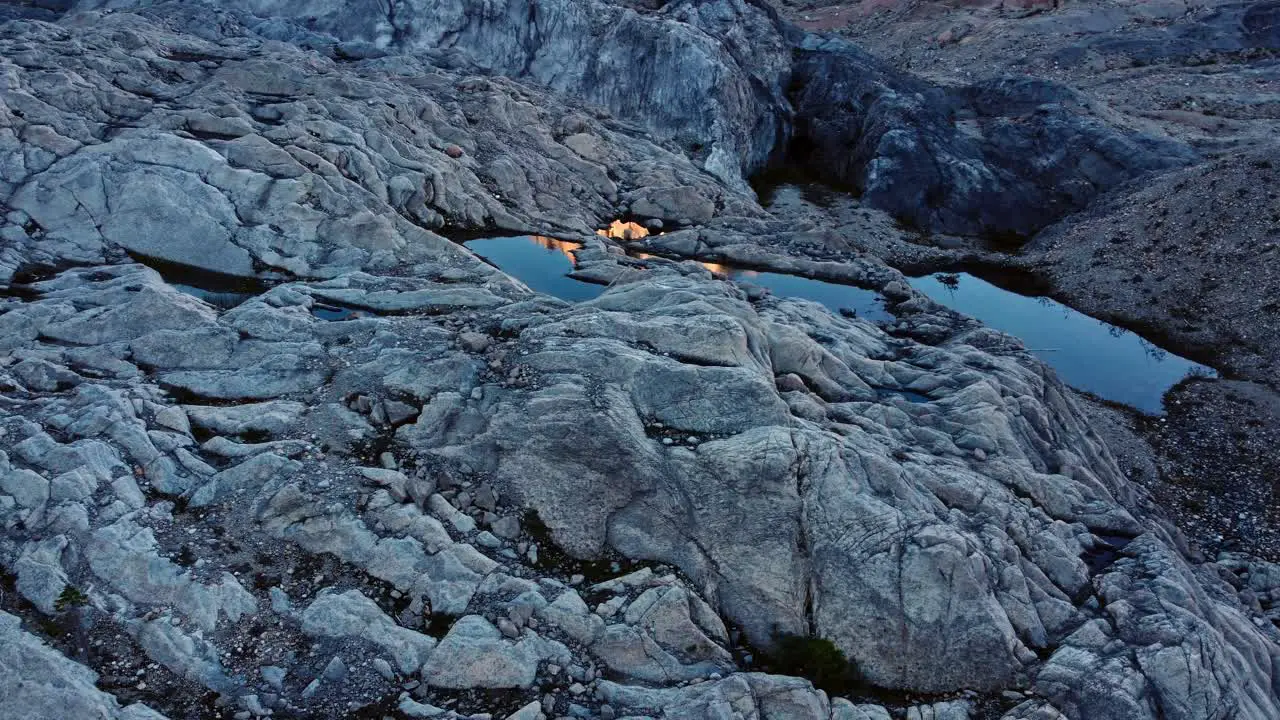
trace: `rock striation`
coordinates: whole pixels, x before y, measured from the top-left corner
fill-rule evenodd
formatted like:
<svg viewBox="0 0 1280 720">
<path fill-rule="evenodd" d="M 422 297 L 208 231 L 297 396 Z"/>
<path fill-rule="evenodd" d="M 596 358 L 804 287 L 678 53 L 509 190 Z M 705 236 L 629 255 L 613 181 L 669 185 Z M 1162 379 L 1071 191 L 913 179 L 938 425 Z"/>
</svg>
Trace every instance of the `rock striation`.
<svg viewBox="0 0 1280 720">
<path fill-rule="evenodd" d="M 760 107 L 789 101 L 764 80 L 792 72 L 789 35 L 764 5 L 725 1 L 645 5 L 535 3 L 533 20 L 501 3 L 413 6 L 346 4 L 278 12 L 274 4 L 98 3 L 53 23 L 25 18 L 0 25 L 0 348 L 1 698 L 26 716 L 181 717 L 642 717 L 877 718 L 1277 718 L 1280 635 L 1270 618 L 1280 570 L 1246 557 L 1197 562 L 1129 480 L 1069 389 L 1015 341 L 933 304 L 874 259 L 841 266 L 848 276 L 882 292 L 894 321 L 878 324 L 728 282 L 697 263 L 632 257 L 592 229 L 628 211 L 686 226 L 715 213 L 722 229 L 673 231 L 664 242 L 725 246 L 784 226 L 741 191 L 741 173 L 773 153 L 784 124 L 758 126 Z M 612 56 L 573 46 L 574 20 L 622 27 L 613 62 L 649 42 L 671 43 L 669 62 L 726 73 L 694 106 L 666 103 L 704 147 L 666 142 L 587 103 L 612 105 L 598 65 Z M 439 233 L 554 231 L 582 239 L 578 272 L 610 283 L 596 300 L 573 304 L 535 293 Z M 772 654 L 780 635 L 823 637 L 857 666 L 861 686 L 819 689 Z M 1085 172 L 1074 148 L 1052 173 Z M 234 302 L 206 303 L 219 286 L 236 288 Z M 1112 142 L 1096 126 L 1079 147 Z M 624 64 L 643 81 L 668 80 Z M 512 56 L 482 52 L 507 42 Z"/>
</svg>

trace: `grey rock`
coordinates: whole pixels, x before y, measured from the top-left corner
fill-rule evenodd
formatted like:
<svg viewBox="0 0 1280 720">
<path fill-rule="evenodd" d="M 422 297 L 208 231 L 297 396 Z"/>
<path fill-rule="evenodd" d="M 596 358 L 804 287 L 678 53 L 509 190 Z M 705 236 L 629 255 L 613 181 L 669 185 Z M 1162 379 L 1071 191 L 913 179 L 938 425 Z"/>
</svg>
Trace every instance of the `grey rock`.
<svg viewBox="0 0 1280 720">
<path fill-rule="evenodd" d="M 333 683 L 338 683 L 342 681 L 346 678 L 348 671 L 346 664 L 339 656 L 334 656 L 322 671 L 322 675 L 326 681 Z"/>
<path fill-rule="evenodd" d="M 220 435 L 234 436 L 249 433 L 260 433 L 268 435 L 279 435 L 288 430 L 305 412 L 306 406 L 301 403 L 285 401 L 268 402 L 229 406 L 183 406 L 192 425 L 206 431 Z"/>
<path fill-rule="evenodd" d="M 191 434 L 191 426 L 186 413 L 180 406 L 169 406 L 156 413 L 156 423 L 162 426 L 176 431 L 180 433 L 187 434 Z"/>
<path fill-rule="evenodd" d="M 891 716 L 885 708 L 879 705 L 855 704 L 843 698 L 831 698 L 831 720 L 891 720 Z"/>
<path fill-rule="evenodd" d="M 67 717 L 106 718 L 113 720 L 163 720 L 164 716 L 141 704 L 122 707 L 114 696 L 96 689 L 97 675 L 87 668 L 69 660 L 21 628 L 21 621 L 16 617 L 0 611 L 0 691 L 5 699 L 5 707 L 19 716 L 33 720 L 60 720 Z"/>
<path fill-rule="evenodd" d="M 965 701 L 952 701 L 927 705 L 923 705 L 907 708 L 907 720 L 969 720 L 971 705 Z"/>
<path fill-rule="evenodd" d="M 541 702 L 535 700 L 527 704 L 508 716 L 506 720 L 538 720 L 544 717 Z"/>
<path fill-rule="evenodd" d="M 417 672 L 437 644 L 433 638 L 399 626 L 382 612 L 375 603 L 354 589 L 340 594 L 325 594 L 316 599 L 301 615 L 303 630 L 309 634 L 323 637 L 358 638 L 370 643 L 391 656 L 402 673 L 409 674 Z"/>
<path fill-rule="evenodd" d="M 806 680 L 754 673 L 742 673 L 723 679 L 684 687 L 653 689 L 602 681 L 598 685 L 598 693 L 611 706 L 630 715 L 640 714 L 689 720 L 706 716 L 718 707 L 733 707 L 751 716 L 776 720 L 790 719 L 801 720 L 827 720 L 832 716 L 826 694 L 813 688 Z"/>
<path fill-rule="evenodd" d="M 28 359 L 20 362 L 11 368 L 15 377 L 30 390 L 38 392 L 53 392 L 78 385 L 83 379 L 79 375 L 64 368 L 46 361 L 37 359 Z"/>
<path fill-rule="evenodd" d="M 282 689 L 284 678 L 288 672 L 284 669 L 277 666 L 265 666 L 260 669 L 260 673 L 269 686 L 278 691 Z"/>
<path fill-rule="evenodd" d="M 427 704 L 417 702 L 406 695 L 400 699 L 397 708 L 403 714 L 411 718 L 431 718 L 440 717 L 446 715 L 447 711 L 443 709 Z"/>
<path fill-rule="evenodd" d="M 29 470 L 21 469 L 15 469 L 0 475 L 0 491 L 12 496 L 20 506 L 30 508 L 42 506 L 49 499 L 50 487 L 50 482 L 38 474 Z"/>
<path fill-rule="evenodd" d="M 1197 158 L 1193 149 L 1170 139 L 1124 131 L 1079 108 L 1086 103 L 1069 87 L 1033 78 L 998 78 L 959 88 L 945 88 L 899 72 L 844 40 L 810 34 L 801 42 L 793 71 L 800 90 L 795 99 L 797 116 L 808 130 L 809 152 L 801 160 L 833 180 L 848 182 L 861 189 L 866 201 L 921 226 L 945 232 L 1030 234 L 1088 203 L 1098 192 L 1150 172 L 1183 166 Z M 958 115 L 1001 130 L 976 138 L 951 120 Z M 837 96 L 860 98 L 853 104 L 831 103 Z M 1027 165 L 1028 154 L 1044 160 Z"/>
<path fill-rule="evenodd" d="M 502 633 L 482 617 L 472 615 L 458 619 L 422 668 L 422 679 L 430 686 L 444 688 L 526 688 L 532 685 L 536 675 L 539 659 L 532 642 L 524 641 L 514 644 L 503 639 Z"/>
<path fill-rule="evenodd" d="M 377 672 L 385 679 L 389 681 L 394 681 L 397 677 L 396 672 L 388 662 L 382 658 L 374 658 L 371 663 Z"/>
<path fill-rule="evenodd" d="M 18 592 L 25 598 L 46 614 L 53 615 L 57 610 L 57 601 L 69 581 L 62 563 L 62 554 L 69 544 L 69 539 L 61 534 L 41 540 L 27 543 L 22 553 L 13 566 L 17 579 L 15 584 Z"/>
<path fill-rule="evenodd" d="M 257 610 L 256 600 L 237 581 L 230 573 L 222 573 L 218 584 L 199 582 L 188 572 L 158 555 L 158 544 L 152 531 L 126 518 L 94 531 L 84 552 L 90 567 L 96 576 L 134 602 L 176 608 L 205 631 L 213 631 L 221 614 L 234 621 Z"/>
<path fill-rule="evenodd" d="M 503 516 L 494 521 L 490 526 L 492 533 L 497 536 L 509 540 L 514 540 L 520 537 L 521 531 L 521 525 L 518 519 L 513 516 Z"/>
</svg>

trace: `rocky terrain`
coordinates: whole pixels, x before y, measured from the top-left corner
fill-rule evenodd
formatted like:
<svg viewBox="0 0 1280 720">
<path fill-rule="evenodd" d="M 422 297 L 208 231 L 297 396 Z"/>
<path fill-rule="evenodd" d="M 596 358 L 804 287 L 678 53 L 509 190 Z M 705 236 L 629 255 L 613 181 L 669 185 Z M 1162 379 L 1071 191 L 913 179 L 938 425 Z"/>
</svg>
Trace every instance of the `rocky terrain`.
<svg viewBox="0 0 1280 720">
<path fill-rule="evenodd" d="M 0 708 L 24 718 L 812 718 L 822 720 L 1266 719 L 1280 717 L 1280 578 L 1265 517 L 1271 491 L 1265 460 L 1277 426 L 1266 312 L 1268 267 L 1241 252 L 1270 226 L 1258 213 L 1265 148 L 1233 161 L 1168 123 L 1140 121 L 1075 76 L 958 78 L 923 71 L 859 35 L 856 22 L 809 28 L 802 9 L 754 0 L 218 3 L 90 0 L 0 3 Z M 1193 344 L 1222 344 L 1215 366 L 1254 382 L 1195 382 L 1175 390 L 1167 418 L 1142 418 L 1077 395 L 1017 341 L 939 306 L 907 285 L 899 267 L 994 260 L 988 243 L 1031 238 L 1023 254 L 998 261 L 1043 273 L 1093 314 L 1128 319 Z M 1099 274 L 1183 262 L 1124 292 L 1091 292 L 1084 257 L 1142 204 L 1149 225 L 1198 193 L 1205 172 L 1220 177 L 1219 216 L 1240 219 L 1210 257 L 1260 273 L 1247 290 L 1201 280 L 1187 231 L 1167 220 Z M 575 304 L 537 293 L 473 255 L 458 240 L 527 232 L 579 241 L 575 275 L 608 286 L 597 299 Z M 847 282 L 881 292 L 894 320 L 879 324 L 726 280 L 693 259 L 725 261 Z M 791 171 L 857 193 L 834 203 L 761 202 L 749 182 Z M 642 258 L 631 241 L 594 234 L 618 217 L 653 229 Z M 1271 42 L 1265 4 L 1243 26 L 1259 48 Z M 1158 317 L 1187 302 L 1209 315 L 1173 328 Z"/>
</svg>

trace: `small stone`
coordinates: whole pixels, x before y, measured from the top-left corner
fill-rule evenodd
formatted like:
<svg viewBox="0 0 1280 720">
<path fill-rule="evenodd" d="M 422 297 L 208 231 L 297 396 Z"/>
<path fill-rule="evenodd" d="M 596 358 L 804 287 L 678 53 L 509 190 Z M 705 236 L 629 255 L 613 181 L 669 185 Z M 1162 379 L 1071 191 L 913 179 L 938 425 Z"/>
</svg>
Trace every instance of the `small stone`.
<svg viewBox="0 0 1280 720">
<path fill-rule="evenodd" d="M 803 392 L 807 390 L 804 380 L 794 373 L 789 373 L 779 377 L 775 380 L 775 384 L 779 391 L 784 392 Z"/>
<path fill-rule="evenodd" d="M 586 687 L 580 683 L 574 682 L 569 688 L 569 692 L 575 696 L 579 696 L 583 694 L 587 691 Z"/>
<path fill-rule="evenodd" d="M 320 679 L 316 678 L 305 687 L 301 694 L 303 698 L 310 698 L 314 696 L 319 689 L 321 684 Z"/>
<path fill-rule="evenodd" d="M 496 509 L 497 503 L 497 494 L 490 485 L 486 484 L 481 486 L 475 495 L 473 501 L 476 505 L 484 510 L 492 512 Z"/>
<path fill-rule="evenodd" d="M 286 674 L 286 670 L 277 666 L 263 666 L 259 671 L 266 683 L 272 688 L 278 691 L 281 690 L 283 681 Z"/>
<path fill-rule="evenodd" d="M 372 662 L 374 669 L 385 679 L 389 681 L 395 680 L 396 676 L 394 670 L 388 661 L 382 658 L 375 658 Z"/>
<path fill-rule="evenodd" d="M 346 665 L 339 656 L 334 656 L 324 669 L 323 676 L 326 680 L 333 682 L 339 682 L 346 677 L 348 670 Z"/>
<path fill-rule="evenodd" d="M 973 455 L 975 459 L 981 462 L 987 460 L 987 455 L 985 451 L 981 448 L 973 448 Z"/>
<path fill-rule="evenodd" d="M 518 519 L 513 516 L 505 516 L 490 524 L 491 532 L 497 536 L 509 540 L 513 540 L 519 537 L 521 532 L 521 525 Z"/>
<path fill-rule="evenodd" d="M 615 709 L 610 704 L 604 704 L 599 707 L 599 712 L 601 720 L 613 720 L 617 717 Z"/>
<path fill-rule="evenodd" d="M 241 696 L 240 701 L 241 706 L 255 716 L 264 716 L 268 715 L 268 711 L 262 704 L 256 694 L 250 694 Z"/>
<path fill-rule="evenodd" d="M 903 282 L 895 280 L 887 284 L 882 290 L 882 294 L 887 298 L 891 300 L 898 301 L 905 300 L 911 297 L 911 291 Z"/>
<path fill-rule="evenodd" d="M 459 344 L 464 351 L 475 353 L 483 352 L 491 346 L 493 341 L 490 336 L 478 332 L 470 331 L 459 333 L 458 340 Z"/>
<path fill-rule="evenodd" d="M 464 156 L 465 152 L 461 147 L 455 144 L 450 144 L 444 149 L 445 154 L 454 159 L 458 159 Z"/>
<path fill-rule="evenodd" d="M 398 465 L 393 455 L 389 452 L 382 452 L 379 457 L 379 461 L 383 468 L 391 470 L 397 469 Z"/>
<path fill-rule="evenodd" d="M 520 637 L 520 631 L 510 619 L 506 618 L 499 618 L 496 624 L 499 630 L 508 638 L 517 639 Z"/>
</svg>

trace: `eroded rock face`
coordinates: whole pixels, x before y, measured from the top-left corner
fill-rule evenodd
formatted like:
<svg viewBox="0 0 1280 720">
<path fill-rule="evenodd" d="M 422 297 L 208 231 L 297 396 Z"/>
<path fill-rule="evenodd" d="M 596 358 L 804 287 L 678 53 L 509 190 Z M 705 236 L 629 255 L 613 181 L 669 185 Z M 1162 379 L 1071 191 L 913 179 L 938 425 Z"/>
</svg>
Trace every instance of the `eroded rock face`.
<svg viewBox="0 0 1280 720">
<path fill-rule="evenodd" d="M 1252 564 L 1249 596 L 1177 553 L 1177 540 L 1140 509 L 1134 491 L 1066 388 L 1015 343 L 916 296 L 896 272 L 866 259 L 846 272 L 892 297 L 893 329 L 725 282 L 695 263 L 628 258 L 607 238 L 585 237 L 579 270 L 612 283 L 597 299 L 575 305 L 538 295 L 427 228 L 530 227 L 591 229 L 603 213 L 633 201 L 715 207 L 739 229 L 673 232 L 665 242 L 725 246 L 752 232 L 765 239 L 781 225 L 690 162 L 623 126 L 550 104 L 544 91 L 437 66 L 434 55 L 338 61 L 263 37 L 294 37 L 295 25 L 197 6 L 161 4 L 143 14 L 69 15 L 60 26 L 26 21 L 0 27 L 4 144 L 0 386 L 0 563 L 16 580 L 4 607 L 77 623 L 144 674 L 128 687 L 173 717 L 199 717 L 209 690 L 248 715 L 396 711 L 429 718 L 447 701 L 457 712 L 702 718 L 729 706 L 750 717 L 886 718 L 886 708 L 833 699 L 803 679 L 759 672 L 776 632 L 823 636 L 844 651 L 874 687 L 918 693 L 978 692 L 1015 718 L 1212 718 L 1223 707 L 1248 720 L 1280 716 L 1271 678 L 1279 635 L 1256 600 L 1275 568 Z M 29 658 L 48 658 L 67 683 L 14 685 L 37 718 L 51 702 L 127 718 L 79 669 L 3 622 L 22 653 L 4 680 L 44 674 Z M 123 253 L 255 279 L 263 286 L 230 309 L 207 304 Z M 758 12 L 752 4 L 676 3 L 659 13 L 611 9 L 665 29 L 679 13 L 736 25 L 717 11 Z M 942 701 L 892 708 L 909 717 L 963 717 L 968 702 Z"/>
<path fill-rule="evenodd" d="M 319 48 L 336 46 L 338 56 L 449 51 L 486 70 L 507 77 L 526 78 L 564 94 L 590 101 L 643 124 L 661 137 L 697 154 L 708 171 L 737 190 L 746 190 L 744 178 L 762 167 L 788 131 L 786 90 L 790 68 L 790 46 L 772 9 L 766 3 L 737 0 L 669 4 L 657 10 L 634 9 L 618 3 L 595 0 L 504 0 L 479 7 L 465 0 L 399 0 L 386 4 L 345 1 L 301 4 L 292 3 L 232 2 L 219 5 L 246 12 L 254 29 L 268 36 Z M 77 4 L 80 9 L 122 6 L 119 2 L 91 0 Z"/>
<path fill-rule="evenodd" d="M 330 277 L 359 268 L 389 268 L 454 257 L 434 279 L 452 283 L 471 273 L 492 271 L 431 230 L 489 227 L 586 233 L 633 202 L 678 190 L 687 203 L 736 206 L 747 212 L 745 203 L 687 160 L 607 121 L 503 80 L 455 73 L 406 57 L 380 71 L 375 61 L 366 62 L 367 75 L 346 74 L 341 63 L 255 35 L 227 11 L 180 3 L 160 5 L 151 11 L 179 26 L 219 26 L 225 33 L 214 40 L 165 32 L 129 13 L 72 15 L 89 28 L 75 32 L 40 23 L 15 23 L 5 36 L 8 78 L 0 153 L 0 191 L 8 198 L 0 269 L 9 278 L 19 266 L 98 262 L 125 253 L 233 275 L 275 274 Z M 41 70 L 47 62 L 77 74 L 78 89 L 47 80 Z M 576 152 L 560 141 L 571 136 L 592 138 L 594 151 Z M 445 151 L 460 144 L 468 153 L 455 159 Z M 177 236 L 166 230 L 179 225 L 187 229 Z"/>
<path fill-rule="evenodd" d="M 957 88 L 937 86 L 897 71 L 845 41 L 810 34 L 798 48 L 794 70 L 797 161 L 829 179 L 858 189 L 867 201 L 923 229 L 952 233 L 1025 237 L 1089 203 L 1099 193 L 1145 173 L 1189 164 L 1197 156 L 1190 148 L 1174 140 L 1118 129 L 1093 110 L 1082 96 L 1065 86 L 1036 78 L 1000 78 Z"/>
</svg>

